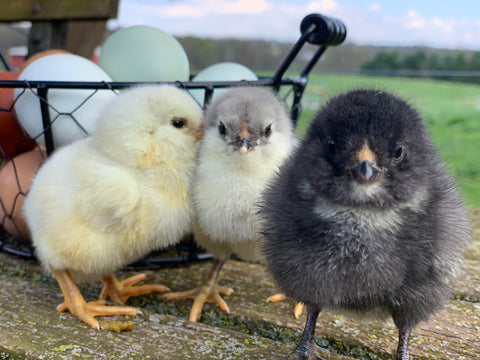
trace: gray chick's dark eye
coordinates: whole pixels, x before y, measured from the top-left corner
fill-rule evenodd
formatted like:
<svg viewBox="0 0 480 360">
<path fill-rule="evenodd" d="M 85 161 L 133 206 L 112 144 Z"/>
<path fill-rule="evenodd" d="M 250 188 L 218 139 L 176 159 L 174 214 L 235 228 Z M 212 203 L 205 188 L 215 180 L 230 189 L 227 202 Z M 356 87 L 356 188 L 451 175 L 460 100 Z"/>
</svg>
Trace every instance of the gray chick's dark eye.
<svg viewBox="0 0 480 360">
<path fill-rule="evenodd" d="M 226 129 L 224 124 L 222 123 L 224 122 L 220 122 L 220 124 L 218 126 L 218 130 L 220 135 L 225 136 L 226 134 Z"/>
<path fill-rule="evenodd" d="M 271 126 L 272 128 L 272 124 L 269 124 L 264 130 L 264 137 L 269 138 L 272 132 Z"/>
<path fill-rule="evenodd" d="M 393 155 L 394 160 L 398 162 L 402 160 L 404 158 L 405 152 L 405 148 L 403 145 L 399 145 L 395 150 L 395 151 Z"/>
<path fill-rule="evenodd" d="M 172 126 L 179 129 L 183 128 L 186 124 L 186 120 L 181 118 L 173 118 L 171 122 Z"/>
</svg>

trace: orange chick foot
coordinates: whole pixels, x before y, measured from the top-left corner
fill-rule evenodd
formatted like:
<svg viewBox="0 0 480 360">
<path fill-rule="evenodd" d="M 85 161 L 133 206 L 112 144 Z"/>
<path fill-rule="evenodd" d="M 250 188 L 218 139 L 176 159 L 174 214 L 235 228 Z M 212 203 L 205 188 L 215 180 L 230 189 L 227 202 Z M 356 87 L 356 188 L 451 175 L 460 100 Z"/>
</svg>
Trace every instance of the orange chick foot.
<svg viewBox="0 0 480 360">
<path fill-rule="evenodd" d="M 95 318 L 95 316 L 105 316 L 124 315 L 135 316 L 141 312 L 132 307 L 114 306 L 106 306 L 104 300 L 89 302 L 85 301 L 68 270 L 59 270 L 51 267 L 52 272 L 56 278 L 64 296 L 64 302 L 57 306 L 57 311 L 61 312 L 68 311 L 73 315 L 89 325 L 96 330 L 100 328 L 98 321 Z"/>
<path fill-rule="evenodd" d="M 114 316 L 118 315 L 131 316 L 135 316 L 141 312 L 133 307 L 115 306 L 106 306 L 105 301 L 99 300 L 98 301 L 86 302 L 81 296 L 74 299 L 69 299 L 57 306 L 57 311 L 61 312 L 68 311 L 73 315 L 97 330 L 100 328 L 99 322 L 95 318 L 95 316 Z"/>
<path fill-rule="evenodd" d="M 189 320 L 193 322 L 197 322 L 205 303 L 215 303 L 223 310 L 229 313 L 229 309 L 227 304 L 220 295 L 230 296 L 233 292 L 233 289 L 226 287 L 222 287 L 215 283 L 213 284 L 209 282 L 195 289 L 193 289 L 188 291 L 164 294 L 164 297 L 169 300 L 180 300 L 193 299 L 194 301 L 190 313 Z"/>
<path fill-rule="evenodd" d="M 284 294 L 276 294 L 271 296 L 265 301 L 270 302 L 277 302 L 284 301 L 288 299 Z M 303 313 L 304 305 L 302 302 L 298 302 L 295 304 L 294 311 L 294 315 L 297 320 L 302 313 Z"/>
<path fill-rule="evenodd" d="M 120 282 L 113 274 L 102 278 L 103 287 L 99 297 L 100 300 L 104 300 L 108 297 L 113 301 L 117 303 L 124 304 L 129 298 L 154 292 L 163 293 L 171 290 L 167 287 L 159 284 L 135 285 L 146 278 L 146 274 L 142 273 L 128 278 Z"/>
</svg>

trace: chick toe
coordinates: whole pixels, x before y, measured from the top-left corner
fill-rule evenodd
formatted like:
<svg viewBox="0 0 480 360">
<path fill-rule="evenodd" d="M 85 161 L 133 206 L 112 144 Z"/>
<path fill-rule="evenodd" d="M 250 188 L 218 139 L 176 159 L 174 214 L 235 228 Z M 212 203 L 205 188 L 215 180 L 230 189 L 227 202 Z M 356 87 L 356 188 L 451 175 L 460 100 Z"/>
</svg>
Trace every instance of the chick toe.
<svg viewBox="0 0 480 360">
<path fill-rule="evenodd" d="M 220 286 L 216 283 L 206 282 L 205 284 L 197 288 L 190 290 L 165 294 L 164 297 L 169 300 L 182 300 L 193 299 L 194 301 L 190 313 L 189 320 L 193 322 L 197 322 L 205 303 L 216 303 L 223 311 L 230 312 L 227 304 L 220 295 L 228 296 L 232 294 L 234 290 L 231 288 Z"/>
<path fill-rule="evenodd" d="M 269 302 L 279 302 L 284 301 L 288 299 L 284 294 L 275 294 L 269 297 L 268 297 L 266 301 Z M 294 307 L 294 315 L 297 320 L 303 312 L 304 306 L 305 305 L 301 302 L 297 302 Z"/>
<path fill-rule="evenodd" d="M 57 311 L 62 312 L 68 311 L 73 315 L 97 330 L 100 328 L 98 321 L 95 318 L 95 316 L 104 316 L 125 315 L 134 316 L 139 313 L 136 309 L 132 307 L 106 306 L 104 300 L 88 302 L 85 301 L 68 270 L 57 270 L 52 268 L 52 271 L 58 282 L 64 296 L 64 302 L 57 306 Z"/>
<path fill-rule="evenodd" d="M 104 300 L 108 297 L 113 301 L 117 303 L 123 304 L 131 297 L 152 293 L 152 292 L 163 293 L 171 290 L 164 285 L 158 284 L 135 285 L 146 278 L 146 274 L 142 273 L 143 274 L 138 274 L 121 281 L 117 279 L 113 274 L 102 278 L 103 287 L 99 297 L 100 300 Z"/>
</svg>

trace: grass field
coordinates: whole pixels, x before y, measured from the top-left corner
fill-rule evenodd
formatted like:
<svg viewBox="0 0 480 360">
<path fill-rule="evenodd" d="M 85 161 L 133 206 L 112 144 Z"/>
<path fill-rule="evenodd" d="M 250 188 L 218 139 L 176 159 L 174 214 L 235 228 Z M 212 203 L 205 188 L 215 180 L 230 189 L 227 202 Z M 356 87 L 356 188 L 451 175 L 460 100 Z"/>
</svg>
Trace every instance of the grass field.
<svg viewBox="0 0 480 360">
<path fill-rule="evenodd" d="M 326 99 L 344 90 L 362 87 L 373 87 L 378 89 L 389 90 L 403 97 L 418 109 L 424 120 L 431 134 L 433 140 L 447 164 L 450 172 L 457 180 L 466 204 L 480 209 L 480 86 L 446 81 L 423 79 L 359 76 L 355 75 L 314 74 L 309 77 L 307 89 L 302 99 L 303 111 L 297 127 L 298 135 L 302 136 L 308 124 L 315 112 Z"/>
</svg>

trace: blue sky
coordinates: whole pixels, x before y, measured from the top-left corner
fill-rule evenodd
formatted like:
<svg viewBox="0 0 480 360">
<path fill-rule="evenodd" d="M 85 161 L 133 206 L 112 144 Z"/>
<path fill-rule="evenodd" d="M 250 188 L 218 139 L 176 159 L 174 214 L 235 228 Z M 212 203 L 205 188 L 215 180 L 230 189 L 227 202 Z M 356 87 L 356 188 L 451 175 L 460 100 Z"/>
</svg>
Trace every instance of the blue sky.
<svg viewBox="0 0 480 360">
<path fill-rule="evenodd" d="M 341 19 L 348 27 L 348 42 L 365 45 L 408 46 L 430 46 L 440 48 L 452 48 L 480 50 L 480 1 L 474 0 L 435 1 L 431 0 L 300 0 L 292 1 L 276 0 L 120 0 L 118 18 L 110 21 L 110 26 L 150 25 L 155 26 L 175 36 L 191 35 L 218 38 L 230 37 L 286 41 L 295 41 L 300 36 L 299 25 L 305 15 L 316 12 Z"/>
</svg>

